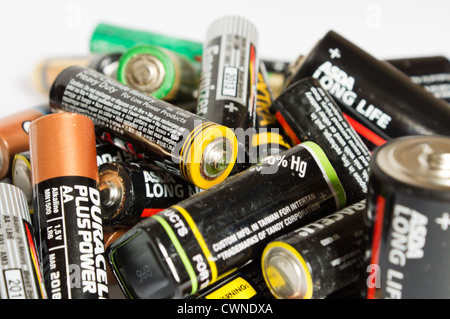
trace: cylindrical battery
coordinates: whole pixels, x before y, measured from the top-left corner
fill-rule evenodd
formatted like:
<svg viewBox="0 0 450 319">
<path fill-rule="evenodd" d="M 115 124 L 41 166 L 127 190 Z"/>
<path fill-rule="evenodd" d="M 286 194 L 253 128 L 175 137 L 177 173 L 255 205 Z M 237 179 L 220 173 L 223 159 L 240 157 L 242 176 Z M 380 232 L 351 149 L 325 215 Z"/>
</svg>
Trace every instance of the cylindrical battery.
<svg viewBox="0 0 450 319">
<path fill-rule="evenodd" d="M 226 300 L 261 299 L 269 300 L 274 298 L 264 280 L 260 265 L 259 263 L 255 261 L 244 266 L 219 280 L 193 295 L 187 298 L 188 299 Z"/>
<path fill-rule="evenodd" d="M 199 86 L 200 74 L 200 63 L 192 61 L 177 53 L 164 48 L 152 45 L 137 45 L 124 53 L 120 59 L 117 74 L 118 81 L 143 93 L 148 94 L 158 99 L 169 101 L 184 101 L 195 100 L 195 93 Z"/>
<path fill-rule="evenodd" d="M 137 45 L 144 44 L 156 45 L 176 52 L 185 56 L 190 60 L 201 62 L 203 43 L 192 40 L 158 33 L 147 30 L 139 30 L 106 23 L 99 23 L 93 31 L 90 41 L 90 51 L 93 53 L 105 54 L 106 53 L 122 53 L 131 48 Z"/>
<path fill-rule="evenodd" d="M 224 126 L 208 121 L 201 117 L 163 101 L 156 99 L 126 86 L 95 71 L 81 67 L 70 67 L 62 72 L 55 81 L 50 93 L 50 105 L 52 109 L 84 114 L 96 123 L 96 133 L 98 137 L 132 153 L 141 159 L 147 160 L 166 170 L 181 176 L 188 181 L 202 189 L 208 188 L 222 181 L 228 176 L 234 165 L 237 154 L 237 142 L 236 137 L 232 130 Z"/>
<path fill-rule="evenodd" d="M 450 276 L 448 272 L 450 265 L 450 223 L 449 212 L 450 190 L 450 138 L 442 136 L 411 136 L 395 139 L 375 149 L 371 160 L 368 205 L 368 210 L 365 217 L 366 237 L 366 279 L 363 284 L 363 293 L 367 298 L 432 299 L 448 299 L 450 295 Z"/>
<path fill-rule="evenodd" d="M 265 156 L 277 154 L 290 148 L 291 146 L 286 137 L 282 128 L 279 124 L 275 115 L 270 111 L 270 107 L 274 100 L 274 97 L 270 86 L 268 82 L 267 73 L 264 62 L 261 62 L 259 70 L 257 87 L 257 91 L 255 131 L 252 135 L 252 142 L 250 146 L 250 163 L 257 163 Z"/>
<path fill-rule="evenodd" d="M 213 283 L 221 276 L 252 261 L 260 258 L 260 254 L 268 241 L 354 202 L 362 200 L 367 195 L 350 190 L 359 187 L 350 176 L 351 174 L 344 166 L 335 171 L 334 166 L 339 160 L 333 150 L 327 150 L 327 154 L 314 142 L 305 142 L 281 153 L 275 157 L 270 156 L 262 163 L 231 177 L 222 183 L 189 198 L 137 224 L 110 246 L 108 253 L 110 263 L 116 278 L 128 298 L 144 299 L 149 298 L 181 298 L 191 295 Z"/>
<path fill-rule="evenodd" d="M 67 113 L 58 113 L 45 116 L 33 121 L 30 126 L 30 150 L 34 203 L 34 214 L 38 219 L 38 241 L 41 251 L 45 285 L 50 299 L 87 299 L 108 298 L 107 271 L 107 264 L 104 252 L 103 231 L 100 204 L 100 193 L 98 189 L 98 170 L 96 160 L 96 142 L 93 122 L 83 115 Z"/>
<path fill-rule="evenodd" d="M 30 212 L 32 214 L 34 210 L 33 207 L 33 196 L 31 176 L 31 172 L 30 153 L 29 151 L 30 150 L 18 153 L 14 156 L 12 168 L 12 183 L 22 191 L 26 197 Z"/>
<path fill-rule="evenodd" d="M 0 180 L 10 174 L 13 160 L 15 154 L 29 150 L 29 142 L 28 129 L 30 122 L 48 113 L 50 108 L 46 105 L 41 106 L 14 113 L 0 119 Z"/>
<path fill-rule="evenodd" d="M 237 166 L 241 170 L 249 166 L 248 151 L 250 143 L 247 138 L 251 127 L 254 127 L 256 102 L 256 87 L 258 79 L 259 62 L 257 50 L 258 40 L 258 33 L 256 28 L 250 21 L 238 16 L 224 16 L 214 21 L 208 28 L 204 44 L 200 83 L 198 91 L 198 98 L 197 115 L 204 117 L 209 120 L 234 129 L 235 133 L 238 137 L 239 148 L 238 153 Z"/>
<path fill-rule="evenodd" d="M 445 56 L 431 56 L 427 57 L 420 57 L 396 59 L 385 60 L 404 73 L 409 76 L 412 81 L 422 86 L 437 98 L 442 99 L 449 103 L 450 101 L 450 62 Z"/>
<path fill-rule="evenodd" d="M 120 148 L 113 144 L 106 142 L 98 141 L 96 146 L 97 154 L 97 166 L 100 168 L 101 165 L 105 163 L 116 162 L 134 162 L 138 160 L 138 158 L 128 151 Z"/>
<path fill-rule="evenodd" d="M 289 83 L 308 77 L 317 78 L 324 89 L 328 91 L 335 100 L 349 121 L 371 151 L 375 146 L 380 145 L 393 138 L 411 135 L 450 135 L 450 110 L 447 103 L 435 97 L 419 85 L 415 83 L 405 74 L 388 63 L 375 58 L 335 32 L 331 31 L 324 36 L 303 60 L 295 74 Z"/>
<path fill-rule="evenodd" d="M 0 254 L 1 258 L 0 269 L 1 273 L 0 280 L 0 295 L 1 299 L 47 299 L 47 294 L 44 287 L 40 260 L 36 247 L 33 228 L 25 196 L 21 190 L 15 186 L 5 183 L 0 183 Z"/>
<path fill-rule="evenodd" d="M 265 280 L 273 295 L 279 299 L 318 299 L 325 298 L 342 289 L 347 288 L 352 284 L 357 287 L 363 277 L 364 228 L 363 221 L 366 210 L 366 199 L 356 203 L 309 224 L 283 236 L 269 243 L 264 250 L 261 259 L 261 266 Z"/>
<path fill-rule="evenodd" d="M 294 83 L 284 90 L 284 92 L 273 102 L 270 109 L 276 116 L 288 136 L 291 140 L 292 146 L 307 141 L 312 141 L 326 149 L 333 149 L 340 158 L 340 166 L 345 167 L 352 172 L 351 176 L 360 187 L 359 192 L 366 193 L 369 176 L 368 170 L 370 159 L 370 152 L 366 146 L 361 140 L 356 132 L 346 119 L 338 106 L 333 99 L 321 86 L 315 78 L 305 78 Z"/>
<path fill-rule="evenodd" d="M 197 192 L 196 188 L 191 184 L 183 179 L 159 168 L 155 167 L 142 166 L 137 163 L 123 163 L 115 162 L 113 163 L 104 163 L 99 168 L 99 177 L 100 181 L 99 188 L 101 196 L 101 202 L 103 225 L 108 226 L 133 226 L 146 217 L 151 216 L 193 195 Z"/>
<path fill-rule="evenodd" d="M 89 63 L 87 66 L 92 69 L 114 79 L 117 79 L 117 74 L 119 65 L 119 61 L 122 56 L 122 53 L 109 53 L 111 54 L 97 55 L 93 55 L 90 59 Z M 59 72 L 55 77 L 59 74 Z"/>
</svg>

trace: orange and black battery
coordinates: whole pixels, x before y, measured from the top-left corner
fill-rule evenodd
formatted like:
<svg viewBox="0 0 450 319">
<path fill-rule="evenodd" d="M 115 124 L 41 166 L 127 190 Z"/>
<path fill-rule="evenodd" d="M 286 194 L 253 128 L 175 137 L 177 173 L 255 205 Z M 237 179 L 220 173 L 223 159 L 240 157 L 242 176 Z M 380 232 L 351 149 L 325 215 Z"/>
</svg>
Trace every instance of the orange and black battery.
<svg viewBox="0 0 450 319">
<path fill-rule="evenodd" d="M 50 94 L 50 106 L 53 110 L 71 112 L 85 115 L 94 121 L 96 125 L 96 134 L 100 139 L 111 143 L 134 154 L 138 159 L 142 159 L 150 162 L 185 179 L 200 188 L 206 189 L 224 180 L 233 168 L 237 154 L 237 137 L 230 128 L 207 120 L 185 110 L 132 89 L 100 73 L 84 67 L 73 66 L 66 69 L 58 76 L 53 85 Z"/>
<path fill-rule="evenodd" d="M 49 113 L 49 109 L 48 105 L 43 105 L 38 107 L 29 109 L 9 115 L 0 119 L 0 179 L 7 177 L 11 172 L 12 165 L 15 154 L 29 150 L 29 143 L 28 128 L 31 121 Z"/>
<path fill-rule="evenodd" d="M 108 298 L 107 270 L 101 214 L 98 170 L 96 159 L 96 146 L 94 124 L 90 119 L 82 115 L 69 113 L 57 113 L 44 116 L 32 122 L 30 126 L 30 150 L 34 205 L 34 212 L 38 227 L 38 242 L 42 258 L 45 286 L 50 299 L 101 299 Z"/>
<path fill-rule="evenodd" d="M 414 82 L 405 74 L 388 63 L 377 59 L 334 31 L 329 31 L 312 49 L 302 60 L 292 78 L 286 85 L 290 84 L 307 77 L 313 77 L 319 80 L 324 89 L 334 98 L 344 114 L 369 148 L 371 150 L 393 138 L 411 135 L 428 135 L 437 134 L 450 136 L 450 109 L 445 101 L 437 98 L 421 86 Z"/>
<path fill-rule="evenodd" d="M 133 226 L 143 219 L 153 215 L 197 193 L 198 189 L 188 182 L 183 179 L 157 167 L 149 167 L 149 165 L 141 165 L 137 163 L 113 162 L 101 164 L 99 170 L 101 201 L 103 225 L 108 226 Z"/>
<path fill-rule="evenodd" d="M 436 97 L 450 103 L 450 61 L 444 56 L 426 56 L 424 57 L 403 58 L 386 60 L 389 63 L 410 77 L 412 81 L 422 86 Z"/>
<path fill-rule="evenodd" d="M 209 120 L 233 129 L 238 137 L 239 148 L 237 162 L 235 166 L 235 171 L 243 170 L 249 166 L 248 154 L 250 129 L 254 127 L 258 76 L 259 62 L 257 49 L 258 41 L 258 33 L 256 27 L 248 20 L 238 16 L 224 16 L 214 21 L 208 29 L 204 45 L 198 99 L 197 114 Z"/>
</svg>

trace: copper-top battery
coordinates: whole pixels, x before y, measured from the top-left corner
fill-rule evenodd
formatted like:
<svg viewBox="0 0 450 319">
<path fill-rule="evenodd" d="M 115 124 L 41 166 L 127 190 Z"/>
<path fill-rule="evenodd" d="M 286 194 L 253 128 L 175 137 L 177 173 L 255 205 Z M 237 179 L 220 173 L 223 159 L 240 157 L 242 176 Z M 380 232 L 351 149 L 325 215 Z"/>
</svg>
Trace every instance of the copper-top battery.
<svg viewBox="0 0 450 319">
<path fill-rule="evenodd" d="M 30 155 L 33 168 L 32 173 L 32 181 L 33 185 L 38 184 L 43 181 L 57 177 L 66 176 L 83 176 L 98 181 L 97 153 L 96 146 L 94 124 L 88 117 L 82 115 L 70 113 L 55 113 L 43 117 L 32 122 L 30 126 Z M 82 160 L 75 160 L 82 155 Z"/>
<path fill-rule="evenodd" d="M 29 149 L 29 140 L 27 131 L 29 122 L 46 114 L 44 108 L 34 108 L 15 113 L 0 119 L 0 179 L 3 179 L 10 171 L 12 162 L 15 154 Z"/>
<path fill-rule="evenodd" d="M 30 126 L 30 154 L 32 175 L 34 215 L 38 226 L 38 243 L 43 261 L 44 283 L 50 299 L 101 299 L 108 298 L 107 264 L 104 254 L 104 239 L 102 217 L 100 205 L 99 178 L 97 163 L 96 141 L 94 123 L 86 116 L 69 113 L 56 113 L 34 120 Z"/>
</svg>

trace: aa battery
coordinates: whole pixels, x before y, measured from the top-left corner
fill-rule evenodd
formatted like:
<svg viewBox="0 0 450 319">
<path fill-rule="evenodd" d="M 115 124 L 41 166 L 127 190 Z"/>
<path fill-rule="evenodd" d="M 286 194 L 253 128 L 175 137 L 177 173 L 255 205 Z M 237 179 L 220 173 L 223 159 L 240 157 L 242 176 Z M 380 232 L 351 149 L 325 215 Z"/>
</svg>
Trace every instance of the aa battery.
<svg viewBox="0 0 450 319">
<path fill-rule="evenodd" d="M 259 258 L 264 246 L 272 239 L 362 199 L 365 194 L 349 191 L 356 186 L 350 172 L 344 166 L 335 171 L 334 166 L 341 159 L 331 150 L 324 151 L 314 142 L 305 142 L 274 156 L 268 156 L 265 161 L 229 178 L 220 184 L 193 196 L 137 224 L 110 246 L 108 253 L 110 263 L 116 278 L 128 298 L 144 299 L 183 298 L 193 294 L 213 283 L 221 276 Z"/>
<path fill-rule="evenodd" d="M 391 59 L 386 61 L 410 77 L 412 81 L 422 86 L 436 97 L 450 103 L 450 62 L 445 56 L 431 56 L 427 57 L 420 57 L 396 59 Z"/>
<path fill-rule="evenodd" d="M 48 106 L 44 105 L 38 107 L 32 108 L 9 115 L 0 119 L 0 180 L 10 175 L 14 156 L 18 153 L 29 150 L 29 142 L 28 129 L 30 122 L 48 113 Z"/>
<path fill-rule="evenodd" d="M 316 78 L 307 78 L 295 82 L 284 90 L 282 94 L 272 103 L 270 109 L 275 115 L 289 138 L 292 146 L 307 141 L 313 141 L 325 149 L 331 149 L 341 158 L 337 168 L 338 172 L 342 167 L 351 172 L 351 177 L 359 187 L 355 191 L 361 193 L 367 193 L 367 185 L 369 178 L 370 152 L 366 146 L 359 137 L 355 129 L 351 126 L 334 100 L 322 87 Z"/>
<path fill-rule="evenodd" d="M 352 285 L 358 287 L 363 276 L 364 229 L 363 222 L 366 211 L 366 199 L 356 203 L 311 223 L 281 237 L 269 243 L 264 250 L 261 259 L 261 266 L 265 280 L 273 295 L 278 299 L 319 299 L 326 298 L 339 291 Z"/>
<path fill-rule="evenodd" d="M 277 154 L 290 148 L 291 146 L 284 134 L 283 130 L 279 124 L 275 115 L 270 111 L 270 107 L 274 101 L 274 97 L 268 79 L 265 63 L 261 62 L 258 76 L 257 91 L 255 131 L 252 135 L 252 142 L 250 148 L 250 163 L 257 163 L 265 156 Z"/>
<path fill-rule="evenodd" d="M 317 78 L 322 86 L 334 98 L 344 114 L 371 151 L 375 146 L 380 145 L 393 138 L 411 135 L 450 135 L 450 110 L 447 103 L 435 97 L 419 85 L 415 83 L 405 74 L 388 63 L 375 58 L 332 30 L 324 36 L 303 60 L 289 84 L 306 77 L 312 77 Z"/>
<path fill-rule="evenodd" d="M 128 163 L 113 162 L 102 164 L 99 168 L 99 188 L 101 196 L 101 202 L 103 225 L 108 226 L 133 226 L 144 218 L 151 216 L 195 194 L 197 190 L 193 185 L 181 178 L 159 168 L 139 165 L 138 163 Z"/>
<path fill-rule="evenodd" d="M 117 77 L 118 81 L 132 88 L 156 98 L 168 101 L 186 101 L 195 100 L 195 93 L 199 86 L 200 72 L 200 63 L 192 61 L 177 53 L 154 45 L 139 45 L 130 49 L 123 54 L 119 62 Z"/>
<path fill-rule="evenodd" d="M 158 33 L 147 30 L 139 30 L 111 24 L 101 23 L 96 26 L 93 32 L 90 41 L 90 51 L 97 54 L 116 53 L 123 53 L 134 46 L 142 44 L 156 45 L 176 52 L 186 57 L 192 61 L 201 62 L 203 44 L 200 42 L 173 36 Z"/>
<path fill-rule="evenodd" d="M 395 139 L 375 149 L 371 161 L 368 206 L 365 222 L 367 242 L 366 251 L 366 278 L 363 289 L 364 294 L 367 298 L 412 299 L 448 299 L 450 295 L 450 278 L 448 271 L 450 264 L 449 234 L 450 168 L 450 138 L 442 136 L 410 136 Z"/>
<path fill-rule="evenodd" d="M 99 180 L 96 159 L 96 145 L 94 124 L 90 119 L 82 115 L 69 113 L 57 113 L 41 117 L 30 124 L 30 148 L 35 214 L 38 218 L 38 242 L 41 252 L 45 286 L 50 299 L 108 299 L 107 263 L 104 252 L 103 232 L 98 185 Z"/>
<path fill-rule="evenodd" d="M 101 140 L 109 142 L 129 151 L 140 159 L 146 160 L 185 179 L 200 188 L 204 189 L 221 182 L 228 176 L 234 165 L 237 154 L 237 140 L 235 134 L 227 127 L 208 121 L 201 117 L 163 101 L 156 99 L 126 86 L 97 72 L 86 68 L 73 66 L 66 69 L 56 79 L 50 93 L 50 105 L 52 109 L 82 114 L 93 120 L 96 125 L 96 134 Z"/>
<path fill-rule="evenodd" d="M 13 185 L 5 183 L 0 183 L 0 252 L 1 258 L 0 269 L 1 273 L 0 280 L 0 295 L 1 299 L 46 299 L 47 295 L 43 283 L 42 271 L 39 257 L 34 237 L 34 230 L 32 225 L 27 203 L 25 196 L 21 190 Z"/>
<path fill-rule="evenodd" d="M 224 16 L 214 21 L 210 26 L 207 31 L 203 52 L 200 83 L 198 91 L 198 98 L 197 115 L 204 117 L 209 120 L 232 128 L 239 137 L 238 165 L 244 168 L 249 161 L 248 154 L 249 142 L 245 139 L 251 127 L 254 127 L 256 102 L 256 87 L 258 79 L 259 61 L 257 50 L 258 40 L 258 33 L 256 27 L 249 21 L 238 16 Z"/>
<path fill-rule="evenodd" d="M 92 56 L 87 66 L 92 69 L 114 79 L 117 79 L 117 74 L 119 65 L 119 61 L 122 56 L 122 53 L 109 53 L 111 54 L 96 55 Z"/>
<path fill-rule="evenodd" d="M 271 292 L 265 282 L 259 263 L 255 262 L 252 262 L 235 271 L 195 294 L 187 299 L 230 300 L 253 300 L 262 299 L 269 300 L 274 298 Z"/>
<path fill-rule="evenodd" d="M 114 145 L 110 143 L 101 141 L 97 143 L 96 147 L 97 153 L 97 166 L 100 167 L 103 163 L 118 162 L 124 162 L 128 163 L 133 162 L 138 160 L 138 158 L 129 152 Z"/>
<path fill-rule="evenodd" d="M 12 169 L 12 183 L 21 190 L 24 194 L 28 204 L 31 215 L 34 211 L 33 204 L 33 194 L 31 176 L 31 167 L 30 154 L 29 150 L 27 151 L 21 152 L 15 155 L 13 160 Z"/>
</svg>

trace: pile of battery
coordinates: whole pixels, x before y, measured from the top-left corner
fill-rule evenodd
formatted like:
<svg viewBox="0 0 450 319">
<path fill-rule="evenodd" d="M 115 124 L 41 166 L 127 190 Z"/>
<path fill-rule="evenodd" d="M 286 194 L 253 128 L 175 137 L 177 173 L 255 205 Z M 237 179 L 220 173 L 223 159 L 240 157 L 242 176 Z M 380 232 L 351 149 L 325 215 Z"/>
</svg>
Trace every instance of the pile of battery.
<svg viewBox="0 0 450 319">
<path fill-rule="evenodd" d="M 0 223 L 1 299 L 95 299 L 99 298 L 176 299 L 450 298 L 450 277 L 445 273 L 450 265 L 450 209 L 450 62 L 442 56 L 380 61 L 340 35 L 330 30 L 308 53 L 291 62 L 264 60 L 258 48 L 259 35 L 253 23 L 240 16 L 223 16 L 209 26 L 203 43 L 101 23 L 93 32 L 88 57 L 63 59 L 50 58 L 37 67 L 37 86 L 49 96 L 49 104 L 4 118 L 0 121 L 1 145 Z"/>
</svg>

